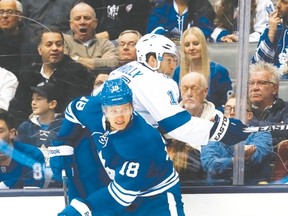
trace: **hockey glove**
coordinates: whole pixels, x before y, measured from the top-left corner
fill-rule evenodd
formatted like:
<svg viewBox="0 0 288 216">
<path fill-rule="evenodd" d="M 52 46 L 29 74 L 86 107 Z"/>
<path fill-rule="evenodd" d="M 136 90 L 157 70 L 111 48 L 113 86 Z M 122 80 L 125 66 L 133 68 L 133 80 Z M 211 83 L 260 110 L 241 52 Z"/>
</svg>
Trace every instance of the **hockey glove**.
<svg viewBox="0 0 288 216">
<path fill-rule="evenodd" d="M 65 145 L 61 145 L 63 146 L 52 146 L 48 147 L 48 152 L 50 160 L 50 166 L 53 173 L 55 179 L 60 180 L 62 179 L 62 170 L 64 170 L 68 173 L 66 174 L 71 173 L 71 166 L 72 168 L 74 150 L 73 147 Z"/>
<path fill-rule="evenodd" d="M 233 145 L 238 143 L 241 141 L 245 140 L 249 135 L 249 133 L 245 133 L 244 134 L 243 129 L 247 127 L 247 126 L 242 123 L 239 119 L 229 118 L 224 117 L 226 116 L 220 116 L 216 115 L 215 117 L 214 124 L 211 130 L 210 131 L 210 141 L 220 141 L 228 145 Z"/>
<path fill-rule="evenodd" d="M 60 216 L 92 216 L 92 214 L 90 210 L 86 204 L 77 199 L 73 199 L 70 204 L 64 210 L 57 215 Z"/>
</svg>

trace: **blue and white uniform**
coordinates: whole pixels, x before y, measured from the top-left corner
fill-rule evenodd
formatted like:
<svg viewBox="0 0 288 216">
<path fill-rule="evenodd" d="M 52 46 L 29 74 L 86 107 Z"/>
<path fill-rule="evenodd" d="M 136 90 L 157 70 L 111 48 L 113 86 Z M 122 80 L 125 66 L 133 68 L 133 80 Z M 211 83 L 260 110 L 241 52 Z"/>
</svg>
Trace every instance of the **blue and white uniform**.
<svg viewBox="0 0 288 216">
<path fill-rule="evenodd" d="M 0 144 L 1 153 L 3 152 L 11 157 L 11 163 L 7 166 L 0 166 L 0 189 L 16 189 L 22 188 L 26 186 L 42 187 L 44 183 L 44 177 L 43 179 L 44 174 L 41 168 L 44 163 L 44 157 L 41 151 L 37 148 L 33 146 L 24 143 L 13 141 L 13 148 L 8 147 L 2 143 Z M 37 163 L 39 164 L 38 170 L 34 170 L 33 165 Z"/>
<path fill-rule="evenodd" d="M 122 77 L 131 89 L 133 93 L 133 104 L 134 110 L 142 116 L 146 121 L 155 126 L 159 126 L 159 128 L 170 136 L 176 139 L 189 144 L 195 148 L 199 149 L 201 145 L 207 144 L 209 139 L 210 131 L 213 125 L 213 122 L 194 117 L 193 117 L 184 109 L 178 105 L 179 89 L 176 83 L 170 78 L 163 74 L 151 70 L 140 63 L 133 61 L 111 72 L 108 79 L 114 79 L 120 77 Z M 98 92 L 94 92 L 95 96 L 103 89 L 99 87 Z"/>
<path fill-rule="evenodd" d="M 92 215 L 100 215 L 139 215 L 184 215 L 179 186 L 179 182 L 178 173 L 174 170 L 173 165 L 167 154 L 164 142 L 160 134 L 154 127 L 149 124 L 137 113 L 133 113 L 131 121 L 124 130 L 111 132 L 106 130 L 105 118 L 102 112 L 99 96 L 94 97 L 83 97 L 75 100 L 67 107 L 65 115 L 66 118 L 61 131 L 59 137 L 69 137 L 69 132 L 72 133 L 71 137 L 77 137 L 77 130 L 74 130 L 80 125 L 87 128 L 90 132 L 94 142 L 97 147 L 97 152 L 101 162 L 111 180 L 107 185 L 92 193 L 83 200 L 92 211 Z M 68 134 L 63 134 L 63 132 L 68 132 Z M 67 215 L 65 213 L 59 215 Z"/>
<path fill-rule="evenodd" d="M 281 73 L 285 73 L 281 76 L 281 79 L 287 79 L 288 77 L 287 70 L 288 72 L 288 67 L 287 63 L 288 59 L 288 26 L 287 26 L 283 24 L 278 24 L 277 29 L 277 33 L 276 31 L 274 42 L 271 42 L 268 36 L 269 28 L 269 26 L 266 28 L 260 38 L 257 49 L 251 61 L 251 63 L 255 63 L 260 61 L 264 61 L 272 64 L 279 68 Z"/>
</svg>

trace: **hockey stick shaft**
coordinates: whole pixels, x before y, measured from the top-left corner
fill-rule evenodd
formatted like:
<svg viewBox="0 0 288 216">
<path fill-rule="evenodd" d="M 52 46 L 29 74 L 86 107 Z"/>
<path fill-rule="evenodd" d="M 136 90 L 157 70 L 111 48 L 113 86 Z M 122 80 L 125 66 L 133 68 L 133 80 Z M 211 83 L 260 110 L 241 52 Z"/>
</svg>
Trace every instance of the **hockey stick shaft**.
<svg viewBox="0 0 288 216">
<path fill-rule="evenodd" d="M 287 130 L 288 132 L 288 124 L 282 124 L 278 125 L 271 125 L 255 127 L 248 127 L 243 129 L 243 132 L 248 133 L 258 132 L 262 132 L 269 131 L 267 132 L 276 131 L 285 131 Z"/>
<path fill-rule="evenodd" d="M 62 173 L 63 189 L 64 195 L 64 199 L 65 207 L 69 204 L 69 200 L 67 190 L 67 179 L 66 172 L 63 168 Z"/>
</svg>

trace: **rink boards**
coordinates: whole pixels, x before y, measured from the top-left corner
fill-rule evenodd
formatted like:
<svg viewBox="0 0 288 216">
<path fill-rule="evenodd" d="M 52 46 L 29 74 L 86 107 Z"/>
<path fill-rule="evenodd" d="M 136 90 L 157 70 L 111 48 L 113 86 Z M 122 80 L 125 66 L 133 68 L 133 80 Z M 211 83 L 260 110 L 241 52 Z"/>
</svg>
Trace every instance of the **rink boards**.
<svg viewBox="0 0 288 216">
<path fill-rule="evenodd" d="M 284 185 L 271 188 L 263 186 L 249 187 L 244 186 L 234 187 L 195 188 L 188 187 L 183 189 L 183 198 L 185 210 L 187 216 L 250 216 L 254 215 L 269 216 L 287 216 L 288 186 Z M 51 216 L 55 215 L 64 208 L 64 202 L 63 191 L 59 190 L 55 190 L 51 191 L 47 190 L 16 190 L 0 191 L 0 204 L 1 214 L 5 215 L 42 216 Z"/>
</svg>

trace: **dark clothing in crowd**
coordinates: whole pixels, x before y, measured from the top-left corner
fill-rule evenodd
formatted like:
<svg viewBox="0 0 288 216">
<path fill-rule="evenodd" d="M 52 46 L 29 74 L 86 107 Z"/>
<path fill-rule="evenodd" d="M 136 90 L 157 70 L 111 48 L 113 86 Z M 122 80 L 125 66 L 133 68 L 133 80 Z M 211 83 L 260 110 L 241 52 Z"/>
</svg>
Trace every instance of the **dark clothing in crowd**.
<svg viewBox="0 0 288 216">
<path fill-rule="evenodd" d="M 48 82 L 54 83 L 59 92 L 59 100 L 56 112 L 63 112 L 68 103 L 77 97 L 86 95 L 90 95 L 91 91 L 92 91 L 94 78 L 81 64 L 74 61 L 68 56 L 66 54 L 60 64 L 55 68 L 53 73 L 49 79 L 47 79 L 41 75 L 40 70 L 41 72 L 42 63 L 32 65 L 32 67 L 24 70 L 22 72 L 20 75 L 19 84 L 14 98 L 10 103 L 9 111 L 11 111 L 20 123 L 27 120 L 29 116 L 32 112 L 31 107 L 32 92 L 31 88 L 43 83 Z"/>
<path fill-rule="evenodd" d="M 138 30 L 141 34 L 145 34 L 148 18 L 150 12 L 151 6 L 149 0 L 101 0 L 97 1 L 93 0 L 85 0 L 86 3 L 93 7 L 96 13 L 96 16 L 98 20 L 98 24 L 96 30 L 97 33 L 107 31 L 109 34 L 109 39 L 113 40 L 117 39 L 120 33 L 125 30 Z"/>
<path fill-rule="evenodd" d="M 286 124 L 288 123 L 288 102 L 283 101 L 283 100 L 279 98 L 275 100 L 275 101 L 271 107 L 267 107 L 265 110 L 261 111 L 256 108 L 253 108 L 253 118 L 249 123 L 250 125 L 255 126 L 263 126 L 279 124 L 283 123 Z M 281 141 L 285 139 L 288 139 L 288 134 L 286 130 L 279 130 L 277 131 L 271 131 L 272 136 L 273 140 L 273 145 L 275 145 Z"/>
</svg>

